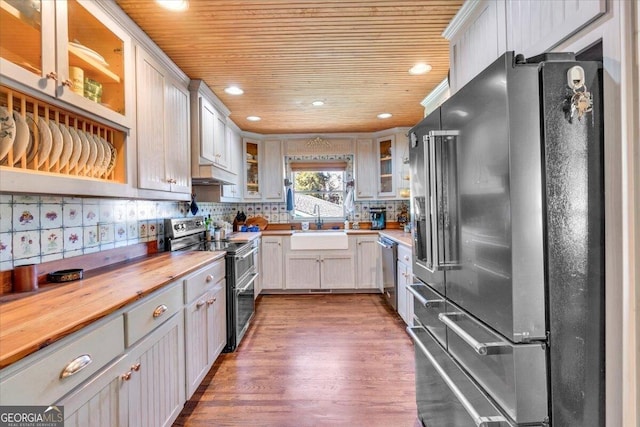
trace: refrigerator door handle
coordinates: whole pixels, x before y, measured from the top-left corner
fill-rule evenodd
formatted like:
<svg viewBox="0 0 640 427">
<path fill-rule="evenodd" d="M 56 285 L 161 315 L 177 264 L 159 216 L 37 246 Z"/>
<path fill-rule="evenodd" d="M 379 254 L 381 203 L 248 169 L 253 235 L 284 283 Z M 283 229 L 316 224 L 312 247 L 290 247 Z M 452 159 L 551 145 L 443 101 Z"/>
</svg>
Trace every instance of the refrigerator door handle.
<svg viewBox="0 0 640 427">
<path fill-rule="evenodd" d="M 430 299 L 432 300 L 427 299 L 418 292 L 417 287 L 425 285 L 414 284 L 406 287 L 407 291 L 408 291 L 426 308 L 435 308 L 445 303 L 444 299 Z"/>
<path fill-rule="evenodd" d="M 465 315 L 460 312 L 449 312 L 447 313 L 440 313 L 438 316 L 439 320 L 443 323 L 471 347 L 481 356 L 501 354 L 502 350 L 511 348 L 506 343 L 502 342 L 483 343 L 478 341 L 455 322 L 454 319 Z"/>
<path fill-rule="evenodd" d="M 456 210 L 457 186 L 455 169 L 452 174 L 450 168 L 455 168 L 456 159 L 455 148 L 455 142 L 459 135 L 459 131 L 431 131 L 426 139 L 429 164 L 429 204 L 431 232 L 430 253 L 430 258 L 427 263 L 427 269 L 433 273 L 439 270 L 455 268 L 459 264 L 458 255 L 457 220 Z M 449 198 L 451 189 L 455 194 Z"/>
<path fill-rule="evenodd" d="M 448 375 L 444 369 L 440 365 L 435 358 L 421 341 L 414 331 L 424 329 L 420 327 L 407 327 L 406 330 L 416 345 L 433 366 L 454 395 L 459 401 L 472 419 L 477 427 L 498 427 L 508 425 L 505 418 L 499 416 L 487 417 L 481 416 L 471 403 Z"/>
</svg>

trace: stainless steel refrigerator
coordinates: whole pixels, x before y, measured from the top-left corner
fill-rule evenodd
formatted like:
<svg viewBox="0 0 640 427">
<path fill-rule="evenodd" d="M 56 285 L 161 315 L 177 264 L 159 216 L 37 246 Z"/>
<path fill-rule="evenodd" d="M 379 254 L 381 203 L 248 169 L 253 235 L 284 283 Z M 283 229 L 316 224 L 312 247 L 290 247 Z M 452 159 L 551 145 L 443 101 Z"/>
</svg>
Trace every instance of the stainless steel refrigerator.
<svg viewBox="0 0 640 427">
<path fill-rule="evenodd" d="M 604 276 L 603 137 L 600 63 L 575 61 L 573 53 L 547 54 L 525 60 L 508 51 L 410 131 L 411 199 L 415 282 L 409 289 L 414 295 L 415 327 L 407 329 L 414 341 L 416 357 L 416 394 L 419 420 L 427 427 L 499 426 L 510 425 L 604 426 Z"/>
</svg>

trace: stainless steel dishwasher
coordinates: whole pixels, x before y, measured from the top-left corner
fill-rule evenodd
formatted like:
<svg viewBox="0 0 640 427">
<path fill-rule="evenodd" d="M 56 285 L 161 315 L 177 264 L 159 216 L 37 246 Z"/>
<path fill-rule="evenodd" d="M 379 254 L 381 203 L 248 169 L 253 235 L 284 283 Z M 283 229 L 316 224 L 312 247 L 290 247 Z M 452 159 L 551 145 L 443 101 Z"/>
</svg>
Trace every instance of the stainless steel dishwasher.
<svg viewBox="0 0 640 427">
<path fill-rule="evenodd" d="M 382 257 L 382 274 L 383 294 L 388 303 L 392 306 L 394 310 L 397 310 L 397 276 L 396 272 L 397 266 L 397 248 L 398 244 L 393 240 L 380 236 L 377 243 L 381 246 Z"/>
</svg>

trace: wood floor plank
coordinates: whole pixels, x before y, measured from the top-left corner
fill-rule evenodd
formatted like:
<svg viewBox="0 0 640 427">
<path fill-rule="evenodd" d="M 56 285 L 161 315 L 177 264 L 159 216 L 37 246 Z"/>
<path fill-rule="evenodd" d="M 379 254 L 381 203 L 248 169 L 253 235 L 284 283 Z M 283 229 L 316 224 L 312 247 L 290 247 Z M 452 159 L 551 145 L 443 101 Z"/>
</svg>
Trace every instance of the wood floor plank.
<svg viewBox="0 0 640 427">
<path fill-rule="evenodd" d="M 173 426 L 206 426 L 321 427 L 326 426 L 411 427 L 420 425 L 416 420 L 414 357 L 412 342 L 405 332 L 403 321 L 387 307 L 379 294 L 333 294 L 329 295 L 279 295 L 259 297 L 255 319 L 236 353 L 221 355 Z"/>
</svg>

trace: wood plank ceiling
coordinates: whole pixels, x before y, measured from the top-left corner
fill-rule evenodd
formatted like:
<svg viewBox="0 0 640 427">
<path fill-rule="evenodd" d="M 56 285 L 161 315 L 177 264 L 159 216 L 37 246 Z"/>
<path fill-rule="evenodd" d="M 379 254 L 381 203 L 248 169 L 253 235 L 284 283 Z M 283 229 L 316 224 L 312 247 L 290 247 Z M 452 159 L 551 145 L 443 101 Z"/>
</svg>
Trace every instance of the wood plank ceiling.
<svg viewBox="0 0 640 427">
<path fill-rule="evenodd" d="M 188 9 L 182 12 L 171 12 L 159 7 L 154 0 L 116 0 L 120 6 L 190 78 L 203 80 L 232 112 L 230 117 L 242 130 L 266 134 L 350 132 L 370 132 L 402 126 L 412 126 L 421 120 L 423 111 L 420 101 L 447 76 L 449 65 L 449 44 L 441 35 L 464 0 L 312 0 L 302 1 L 280 0 L 191 0 Z M 421 60 L 434 67 L 429 74 L 413 76 L 408 73 L 409 68 Z M 227 95 L 223 88 L 235 84 L 244 90 L 244 96 Z M 376 118 L 383 111 L 394 115 L 384 120 Z M 322 100 L 326 104 L 317 108 L 310 104 L 315 100 Z M 249 115 L 262 117 L 260 122 L 247 121 Z"/>
</svg>

